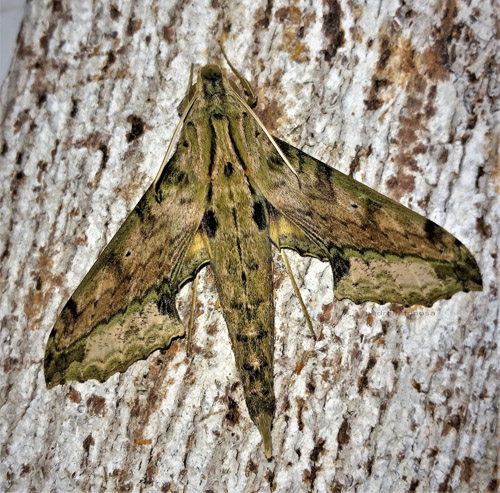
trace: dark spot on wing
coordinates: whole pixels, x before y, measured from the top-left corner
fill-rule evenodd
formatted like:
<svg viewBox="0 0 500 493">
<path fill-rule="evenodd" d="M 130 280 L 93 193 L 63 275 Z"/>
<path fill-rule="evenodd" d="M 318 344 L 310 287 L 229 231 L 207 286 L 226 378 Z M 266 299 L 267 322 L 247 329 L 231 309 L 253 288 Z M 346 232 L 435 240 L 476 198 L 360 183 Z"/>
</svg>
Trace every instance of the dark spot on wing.
<svg viewBox="0 0 500 493">
<path fill-rule="evenodd" d="M 425 223 L 424 229 L 426 233 L 428 239 L 432 242 L 437 241 L 441 236 L 441 228 L 431 220 L 427 219 Z"/>
<path fill-rule="evenodd" d="M 176 316 L 175 297 L 168 295 L 170 294 L 164 294 L 157 303 L 158 309 L 160 313 L 164 315 L 168 315 L 174 317 Z"/>
<path fill-rule="evenodd" d="M 213 210 L 209 209 L 205 211 L 205 213 L 202 222 L 209 238 L 214 238 L 217 230 L 218 223 Z"/>
<path fill-rule="evenodd" d="M 334 281 L 336 283 L 340 281 L 350 270 L 350 261 L 347 259 L 345 259 L 339 255 L 335 255 L 337 256 L 333 256 L 331 263 Z"/>
<path fill-rule="evenodd" d="M 322 163 L 318 162 L 317 161 L 317 166 L 316 166 L 319 178 L 325 178 L 328 182 L 331 180 L 332 172 L 333 174 L 332 168 Z"/>
<path fill-rule="evenodd" d="M 140 221 L 142 222 L 144 218 L 145 214 L 144 213 L 145 210 L 147 205 L 147 201 L 145 199 L 141 199 L 134 209 L 134 211 L 137 215 L 138 216 Z M 167 169 L 166 167 L 162 174 L 158 183 L 158 185 L 160 185 L 163 178 L 163 175 L 166 173 Z"/>
<path fill-rule="evenodd" d="M 356 204 L 351 204 L 351 207 L 356 208 L 358 208 L 358 205 Z"/>
<path fill-rule="evenodd" d="M 222 114 L 217 112 L 212 115 L 216 120 L 222 120 L 224 118 Z"/>
<path fill-rule="evenodd" d="M 181 171 L 177 174 L 176 179 L 176 181 L 175 179 L 177 185 L 185 185 L 189 183 L 189 177 L 185 172 Z"/>
<path fill-rule="evenodd" d="M 268 163 L 270 168 L 273 169 L 280 169 L 283 167 L 284 163 L 283 159 L 281 157 L 278 153 L 277 151 L 272 151 L 269 157 Z"/>
<path fill-rule="evenodd" d="M 243 271 L 242 270 L 241 277 L 242 281 L 245 286 L 247 281 L 246 273 Z"/>
<path fill-rule="evenodd" d="M 260 230 L 261 230 L 265 229 L 267 224 L 266 221 L 265 209 L 261 201 L 255 201 L 253 205 L 253 216 L 252 216 L 254 221 L 257 225 L 259 229 Z"/>
<path fill-rule="evenodd" d="M 67 310 L 71 315 L 72 318 L 75 319 L 77 315 L 77 304 L 74 300 L 73 298 L 72 298 L 68 300 L 65 307 L 65 311 Z"/>
<path fill-rule="evenodd" d="M 232 163 L 228 161 L 224 167 L 224 175 L 228 178 L 231 176 L 234 170 Z"/>
</svg>

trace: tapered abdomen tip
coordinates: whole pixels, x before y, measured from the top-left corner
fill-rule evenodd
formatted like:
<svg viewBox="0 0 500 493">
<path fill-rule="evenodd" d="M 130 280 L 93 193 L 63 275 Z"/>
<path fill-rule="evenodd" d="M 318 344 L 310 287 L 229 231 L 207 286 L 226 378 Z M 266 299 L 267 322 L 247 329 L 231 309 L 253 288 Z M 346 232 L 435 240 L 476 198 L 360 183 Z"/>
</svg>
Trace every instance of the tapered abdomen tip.
<svg viewBox="0 0 500 493">
<path fill-rule="evenodd" d="M 272 444 L 271 435 L 272 417 L 268 415 L 260 413 L 255 421 L 261 435 L 264 452 L 267 459 L 270 459 L 272 456 Z"/>
</svg>

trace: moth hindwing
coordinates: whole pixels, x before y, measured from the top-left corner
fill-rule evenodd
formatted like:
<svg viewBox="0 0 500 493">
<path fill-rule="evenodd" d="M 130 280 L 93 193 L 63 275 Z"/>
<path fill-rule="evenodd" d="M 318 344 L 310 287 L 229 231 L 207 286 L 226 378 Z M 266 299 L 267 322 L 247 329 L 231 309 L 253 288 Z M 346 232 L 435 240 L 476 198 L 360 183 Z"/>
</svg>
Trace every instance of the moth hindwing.
<svg viewBox="0 0 500 493">
<path fill-rule="evenodd" d="M 272 244 L 329 262 L 333 272 L 335 297 L 360 303 L 368 301 L 430 306 L 437 300 L 449 298 L 458 291 L 482 290 L 481 274 L 471 253 L 455 237 L 433 222 L 339 172 L 281 140 L 272 138 L 218 65 L 207 65 L 199 71 L 196 84 L 188 91 L 183 117 L 176 133 L 179 143 L 169 160 L 165 159 L 156 182 L 148 189 L 64 307 L 55 324 L 46 346 L 45 375 L 48 388 L 69 380 L 106 379 L 159 348 L 165 348 L 185 332 L 175 306 L 175 298 L 181 286 L 193 280 L 202 267 L 211 265 L 250 416 L 260 431 L 266 456 L 271 457 L 271 428 L 275 407 L 273 384 L 274 313 L 272 274 Z"/>
</svg>

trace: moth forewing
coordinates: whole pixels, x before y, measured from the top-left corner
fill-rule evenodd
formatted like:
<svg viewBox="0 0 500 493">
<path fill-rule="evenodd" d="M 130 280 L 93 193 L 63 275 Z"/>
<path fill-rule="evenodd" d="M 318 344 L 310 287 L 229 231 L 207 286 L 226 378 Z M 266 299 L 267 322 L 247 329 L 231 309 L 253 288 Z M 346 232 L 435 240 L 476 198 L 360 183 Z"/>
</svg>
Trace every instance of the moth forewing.
<svg viewBox="0 0 500 493">
<path fill-rule="evenodd" d="M 250 416 L 260 431 L 266 456 L 272 455 L 271 430 L 275 407 L 273 381 L 274 315 L 271 244 L 331 263 L 335 296 L 359 303 L 367 301 L 430 305 L 438 299 L 448 298 L 458 291 L 482 290 L 482 279 L 476 262 L 464 245 L 440 226 L 278 139 L 272 137 L 217 65 L 208 65 L 199 70 L 197 82 L 187 90 L 185 110 L 173 138 L 179 142 L 171 157 L 172 141 L 156 178 L 60 313 L 46 347 L 45 374 L 48 387 L 70 380 L 106 379 L 159 348 L 167 348 L 173 338 L 185 333 L 175 307 L 175 297 L 182 285 L 194 279 L 202 266 L 211 265 Z"/>
</svg>

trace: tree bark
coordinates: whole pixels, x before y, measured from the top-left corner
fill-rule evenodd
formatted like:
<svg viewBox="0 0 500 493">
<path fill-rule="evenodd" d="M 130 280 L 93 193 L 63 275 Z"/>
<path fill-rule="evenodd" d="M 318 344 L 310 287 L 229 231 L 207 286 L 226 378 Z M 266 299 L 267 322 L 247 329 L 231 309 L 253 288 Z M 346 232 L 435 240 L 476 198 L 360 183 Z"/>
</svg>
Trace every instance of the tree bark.
<svg viewBox="0 0 500 493">
<path fill-rule="evenodd" d="M 495 491 L 498 487 L 498 402 L 500 374 L 498 292 L 499 198 L 499 128 L 498 13 L 493 2 L 436 0 L 415 4 L 386 0 L 380 2 L 255 0 L 246 2 L 179 0 L 171 2 L 32 0 L 28 2 L 11 69 L 0 93 L 1 258 L 0 483 L 2 491 L 424 491 Z M 47 391 L 43 373 L 44 346 L 59 311 L 155 176 L 178 119 L 176 109 L 185 92 L 191 64 L 224 63 L 216 41 L 223 38 L 230 61 L 258 88 L 258 113 L 273 134 L 434 220 L 460 239 L 474 253 L 484 277 L 482 293 L 460 293 L 427 309 L 333 301 L 331 267 L 318 261 L 289 254 L 319 338 L 312 340 L 278 252 L 275 256 L 276 315 L 275 378 L 277 409 L 272 429 L 274 460 L 266 462 L 256 426 L 250 421 L 210 271 L 206 269 L 201 279 L 192 357 L 187 359 L 185 338 L 104 382 L 69 383 Z M 184 320 L 188 315 L 189 289 L 183 288 L 177 303 Z"/>
</svg>

